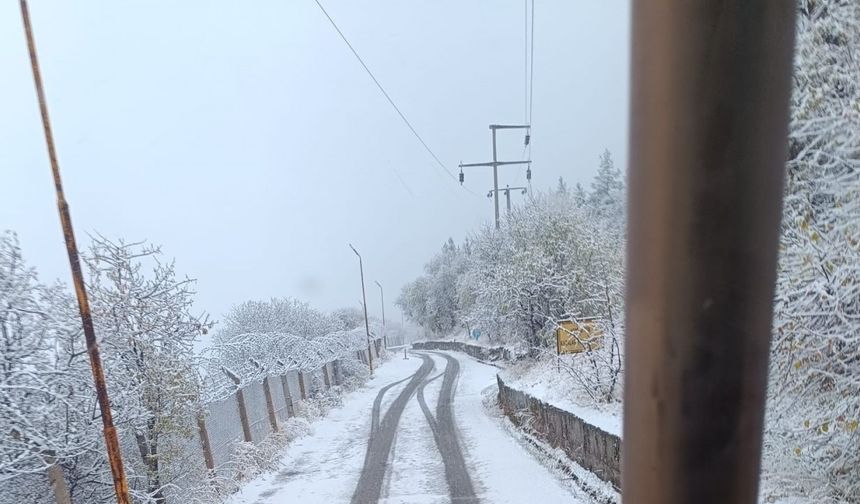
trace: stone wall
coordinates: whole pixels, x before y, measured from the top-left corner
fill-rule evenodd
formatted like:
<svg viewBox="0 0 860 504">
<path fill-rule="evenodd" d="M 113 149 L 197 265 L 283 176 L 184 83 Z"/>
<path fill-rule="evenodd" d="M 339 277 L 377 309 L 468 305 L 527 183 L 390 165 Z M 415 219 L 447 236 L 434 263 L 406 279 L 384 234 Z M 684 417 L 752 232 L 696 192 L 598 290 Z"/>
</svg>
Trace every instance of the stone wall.
<svg viewBox="0 0 860 504">
<path fill-rule="evenodd" d="M 621 439 L 590 424 L 569 412 L 545 403 L 521 391 L 509 387 L 497 375 L 500 404 L 504 412 L 514 424 L 527 429 L 542 440 L 553 447 L 562 449 L 571 460 L 620 489 L 621 479 Z"/>
<path fill-rule="evenodd" d="M 434 350 L 442 350 L 457 351 L 465 353 L 479 360 L 492 362 L 503 361 L 512 361 L 516 359 L 516 355 L 509 349 L 501 346 L 491 347 L 480 346 L 456 341 L 427 341 L 425 342 L 416 342 L 412 344 L 413 349 Z"/>
</svg>

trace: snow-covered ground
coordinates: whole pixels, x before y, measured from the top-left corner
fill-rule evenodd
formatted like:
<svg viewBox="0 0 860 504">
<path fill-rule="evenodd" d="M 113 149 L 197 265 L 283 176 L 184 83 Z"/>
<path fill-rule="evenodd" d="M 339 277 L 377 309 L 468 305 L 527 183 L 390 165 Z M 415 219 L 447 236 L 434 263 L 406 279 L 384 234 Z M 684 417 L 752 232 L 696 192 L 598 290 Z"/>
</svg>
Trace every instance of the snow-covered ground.
<svg viewBox="0 0 860 504">
<path fill-rule="evenodd" d="M 379 369 L 365 387 L 347 396 L 342 407 L 332 410 L 327 417 L 314 424 L 312 434 L 293 443 L 285 452 L 279 469 L 251 481 L 230 500 L 230 504 L 254 504 L 290 502 L 327 503 L 350 502 L 364 464 L 373 404 L 381 388 L 412 376 L 424 361 L 412 355 L 408 360 L 396 356 Z M 562 503 L 581 502 L 570 487 L 542 465 L 509 434 L 497 416 L 489 415 L 483 404 L 484 395 L 495 385 L 496 368 L 479 363 L 462 354 L 450 353 L 461 365 L 454 398 L 453 409 L 463 454 L 478 500 L 487 503 Z M 404 409 L 389 458 L 380 503 L 439 503 L 450 502 L 443 461 L 417 397 L 413 396 Z M 429 353 L 436 367 L 428 376 L 424 392 L 429 409 L 434 412 L 442 384 L 442 377 L 432 379 L 445 370 L 447 362 L 441 355 Z M 387 390 L 381 408 L 381 415 L 410 381 L 406 380 Z"/>
</svg>

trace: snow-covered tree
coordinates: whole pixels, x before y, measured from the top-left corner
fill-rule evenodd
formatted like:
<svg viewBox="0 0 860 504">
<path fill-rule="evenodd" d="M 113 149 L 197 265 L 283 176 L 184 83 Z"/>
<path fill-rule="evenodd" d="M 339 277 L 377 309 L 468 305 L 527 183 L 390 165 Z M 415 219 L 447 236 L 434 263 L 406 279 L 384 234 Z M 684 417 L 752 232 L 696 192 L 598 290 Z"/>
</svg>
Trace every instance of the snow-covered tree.
<svg viewBox="0 0 860 504">
<path fill-rule="evenodd" d="M 364 324 L 364 314 L 362 310 L 352 307 L 345 307 L 334 310 L 331 315 L 340 330 L 348 330 L 356 328 Z"/>
<path fill-rule="evenodd" d="M 577 207 L 581 207 L 585 205 L 587 201 L 587 196 L 586 192 L 582 186 L 578 181 L 574 188 L 573 195 L 573 200 Z"/>
<path fill-rule="evenodd" d="M 591 184 L 591 191 L 589 194 L 589 204 L 594 211 L 601 213 L 617 213 L 616 217 L 621 217 L 618 213 L 621 201 L 623 198 L 624 184 L 622 176 L 619 170 L 615 167 L 611 154 L 607 148 L 600 156 L 598 171 Z"/>
<path fill-rule="evenodd" d="M 24 262 L 17 238 L 11 231 L 0 234 L 0 433 L 0 482 L 4 482 L 4 491 L 0 502 L 38 502 L 48 491 L 44 477 L 45 471 L 61 468 L 55 477 L 62 477 L 62 468 L 72 467 L 78 459 L 92 458 L 98 446 L 100 426 L 93 414 L 95 404 L 85 347 L 76 343 L 82 339 L 74 300 L 60 285 L 46 286 L 38 282 L 35 271 Z M 73 497 L 83 494 L 73 485 L 69 485 Z"/>
<path fill-rule="evenodd" d="M 478 327 L 491 342 L 522 346 L 536 355 L 554 348 L 553 337 L 558 321 L 563 318 L 596 318 L 603 329 L 607 344 L 572 359 L 577 361 L 569 369 L 576 374 L 585 394 L 598 401 L 617 401 L 620 388 L 621 360 L 620 315 L 623 311 L 624 196 L 621 175 L 613 166 L 611 156 L 605 151 L 593 186 L 600 196 L 585 193 L 580 184 L 572 194 L 561 178 L 555 191 L 537 194 L 523 205 L 517 207 L 498 230 L 487 225 L 458 247 L 450 240 L 426 265 L 425 274 L 403 288 L 399 301 L 409 319 L 441 336 L 458 326 Z"/>
<path fill-rule="evenodd" d="M 48 288 L 38 282 L 35 271 L 24 262 L 16 235 L 6 231 L 0 237 L 0 432 L 4 433 L 0 449 L 0 479 L 24 472 L 40 472 L 54 462 L 48 462 L 69 448 L 62 436 L 61 421 L 57 416 L 65 398 L 62 385 L 68 378 L 57 359 L 57 335 L 67 330 L 51 306 L 45 305 L 50 293 Z"/>
<path fill-rule="evenodd" d="M 566 182 L 564 180 L 561 176 L 558 178 L 558 182 L 557 186 L 556 191 L 559 194 L 565 195 L 569 193 L 568 187 Z"/>
<path fill-rule="evenodd" d="M 236 336 L 248 333 L 287 333 L 310 339 L 328 334 L 343 328 L 337 319 L 311 307 L 306 303 L 290 298 L 274 298 L 268 301 L 247 301 L 235 306 L 229 311 L 215 336 L 218 341 L 227 341 Z"/>
<path fill-rule="evenodd" d="M 195 415 L 199 410 L 199 383 L 193 349 L 194 341 L 211 326 L 206 317 L 192 314 L 194 280 L 177 277 L 173 262 L 164 262 L 159 248 L 139 243 L 114 242 L 97 236 L 83 259 L 88 268 L 88 285 L 96 331 L 101 343 L 107 378 L 116 420 L 121 429 L 133 437 L 126 447 L 126 458 L 130 466 L 131 482 L 141 501 L 166 502 L 166 489 L 185 469 L 175 462 L 182 457 L 183 439 L 193 436 Z M 141 466 L 138 470 L 129 449 L 135 447 Z"/>
<path fill-rule="evenodd" d="M 396 302 L 403 310 L 405 315 L 420 325 L 437 334 L 447 334 L 460 325 L 458 280 L 465 270 L 465 252 L 449 238 L 440 251 L 425 266 L 425 274 L 406 286 Z"/>
<path fill-rule="evenodd" d="M 766 444 L 766 468 L 781 479 L 780 485 L 813 496 L 819 501 L 860 502 L 860 359 L 860 59 L 860 4 L 852 0 L 800 0 L 786 190 L 774 319 Z"/>
</svg>

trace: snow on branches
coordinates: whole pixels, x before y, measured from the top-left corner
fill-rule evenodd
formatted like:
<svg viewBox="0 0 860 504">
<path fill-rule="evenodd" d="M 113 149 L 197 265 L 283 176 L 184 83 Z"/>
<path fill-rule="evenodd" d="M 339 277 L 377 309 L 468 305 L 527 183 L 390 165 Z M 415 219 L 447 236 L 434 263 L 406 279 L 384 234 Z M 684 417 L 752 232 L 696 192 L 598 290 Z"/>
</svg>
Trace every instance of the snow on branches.
<svg viewBox="0 0 860 504">
<path fill-rule="evenodd" d="M 238 334 L 206 349 L 201 356 L 201 370 L 203 377 L 205 401 L 210 402 L 226 397 L 245 384 L 262 381 L 265 377 L 283 375 L 292 370 L 313 371 L 334 360 L 351 356 L 357 351 L 367 349 L 366 330 L 362 327 L 347 331 L 339 331 L 309 339 L 287 333 L 269 332 Z"/>
<path fill-rule="evenodd" d="M 766 442 L 766 466 L 778 481 L 777 486 L 807 494 L 819 501 L 860 502 L 860 310 L 860 59 L 860 4 L 852 0 L 802 0 L 800 5 L 789 143 L 790 147 L 774 319 Z"/>
<path fill-rule="evenodd" d="M 196 417 L 204 413 L 209 403 L 226 397 L 240 387 L 294 370 L 313 371 L 337 359 L 355 359 L 355 351 L 368 349 L 364 324 L 352 310 L 342 310 L 330 316 L 297 301 L 286 299 L 244 303 L 231 310 L 213 345 L 196 356 L 193 344 L 213 326 L 206 316 L 193 314 L 194 280 L 177 276 L 173 262 L 164 260 L 159 248 L 140 243 L 115 242 L 96 235 L 84 257 L 94 323 L 101 350 L 114 417 L 118 429 L 131 488 L 137 502 L 163 503 L 169 498 L 190 498 L 202 489 L 187 484 L 206 478 L 198 450 L 188 448 L 196 442 Z M 50 492 L 43 479 L 46 469 L 60 467 L 75 502 L 111 502 L 110 471 L 105 458 L 91 376 L 75 300 L 59 285 L 50 287 L 39 283 L 34 270 L 25 264 L 16 236 L 8 231 L 0 236 L 0 433 L 0 482 L 7 481 L 0 502 L 38 502 Z M 382 336 L 380 324 L 371 320 L 372 338 Z"/>
<path fill-rule="evenodd" d="M 92 403 L 87 381 L 88 369 L 84 346 L 73 344 L 80 334 L 73 324 L 72 300 L 59 285 L 51 287 L 38 283 L 35 271 L 24 262 L 16 235 L 6 231 L 0 237 L 0 434 L 0 481 L 30 473 L 40 473 L 53 464 L 92 450 L 96 443 L 98 428 L 92 429 Z"/>
</svg>

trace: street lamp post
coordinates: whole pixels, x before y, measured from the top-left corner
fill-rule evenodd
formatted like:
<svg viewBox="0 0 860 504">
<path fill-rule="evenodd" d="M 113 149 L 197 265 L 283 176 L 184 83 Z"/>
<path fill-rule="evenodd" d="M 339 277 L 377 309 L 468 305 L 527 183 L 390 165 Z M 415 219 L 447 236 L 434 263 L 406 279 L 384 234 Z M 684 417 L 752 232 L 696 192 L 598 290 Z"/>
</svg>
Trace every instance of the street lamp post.
<svg viewBox="0 0 860 504">
<path fill-rule="evenodd" d="M 388 347 L 386 329 L 385 317 L 384 306 L 384 293 L 382 285 L 378 281 L 374 281 L 380 290 L 381 299 L 382 315 L 383 333 L 384 345 L 387 350 Z"/>
<path fill-rule="evenodd" d="M 373 361 L 371 343 L 368 320 L 366 302 L 365 287 L 363 273 L 363 264 L 361 256 L 355 248 L 350 243 L 349 246 L 359 259 L 362 293 L 363 306 L 367 340 L 368 348 L 368 359 L 371 377 L 373 373 Z"/>
</svg>

